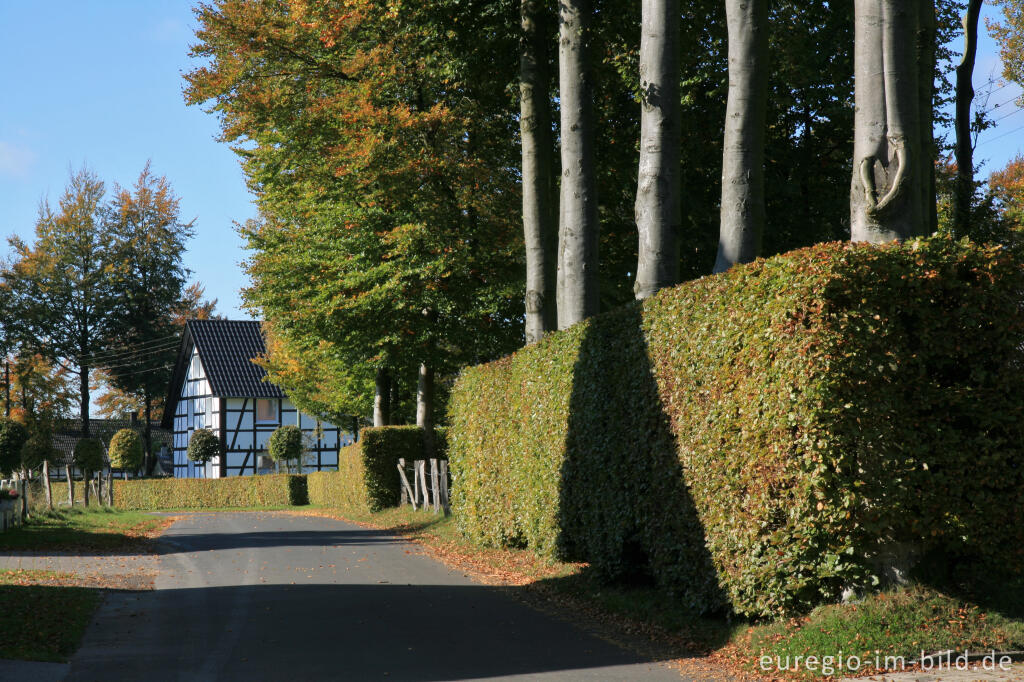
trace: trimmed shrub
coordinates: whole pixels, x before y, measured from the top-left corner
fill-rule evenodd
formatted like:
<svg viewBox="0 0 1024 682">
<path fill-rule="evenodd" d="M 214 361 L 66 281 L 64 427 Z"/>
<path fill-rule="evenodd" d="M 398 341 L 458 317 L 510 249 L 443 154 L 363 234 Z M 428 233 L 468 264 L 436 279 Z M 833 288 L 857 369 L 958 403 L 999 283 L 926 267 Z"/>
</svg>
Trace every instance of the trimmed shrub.
<svg viewBox="0 0 1024 682">
<path fill-rule="evenodd" d="M 415 426 L 390 426 L 362 429 L 360 442 L 340 449 L 338 472 L 309 473 L 309 486 L 310 504 L 331 507 L 356 514 L 363 514 L 398 505 L 400 493 L 400 479 L 397 468 L 398 459 L 405 458 L 408 463 L 423 458 L 423 430 Z M 443 429 L 434 443 L 440 458 L 445 444 Z"/>
<path fill-rule="evenodd" d="M 9 475 L 21 466 L 21 455 L 23 446 L 29 438 L 29 434 L 24 425 L 9 419 L 4 419 L 0 425 L 0 473 Z"/>
<path fill-rule="evenodd" d="M 268 454 L 275 462 L 286 462 L 294 460 L 299 461 L 305 452 L 302 433 L 297 425 L 285 425 L 277 428 L 271 435 L 268 441 Z"/>
<path fill-rule="evenodd" d="M 176 509 L 200 509 L 262 506 L 291 506 L 308 504 L 305 476 L 285 474 L 247 476 L 207 479 L 160 479 L 114 480 L 114 506 L 129 510 Z"/>
<path fill-rule="evenodd" d="M 112 467 L 125 470 L 134 471 L 141 467 L 143 456 L 143 448 L 142 441 L 138 433 L 131 429 L 126 428 L 117 431 L 111 439 L 108 449 L 108 457 Z"/>
<path fill-rule="evenodd" d="M 209 429 L 197 429 L 193 433 L 189 441 L 187 449 L 187 456 L 192 462 L 204 464 L 221 455 L 221 446 L 219 438 Z"/>
<path fill-rule="evenodd" d="M 544 555 L 584 560 L 610 579 L 645 571 L 700 611 L 726 606 L 754 617 L 800 611 L 838 596 L 843 587 L 870 585 L 882 575 L 888 554 L 910 552 L 997 570 L 1021 571 L 1024 548 L 1024 395 L 1024 306 L 1024 267 L 1009 251 L 939 238 L 897 245 L 822 244 L 681 285 L 548 337 L 502 360 L 465 371 L 452 391 L 449 434 L 454 506 L 462 532 L 484 545 L 525 545 Z"/>
<path fill-rule="evenodd" d="M 97 438 L 82 438 L 75 445 L 73 456 L 74 463 L 80 470 L 92 472 L 100 471 L 104 465 L 104 452 L 102 443 Z"/>
<path fill-rule="evenodd" d="M 52 437 L 47 434 L 34 434 L 23 444 L 21 452 L 21 465 L 27 469 L 34 469 L 42 465 L 43 461 L 53 461 L 55 453 L 52 443 Z"/>
</svg>

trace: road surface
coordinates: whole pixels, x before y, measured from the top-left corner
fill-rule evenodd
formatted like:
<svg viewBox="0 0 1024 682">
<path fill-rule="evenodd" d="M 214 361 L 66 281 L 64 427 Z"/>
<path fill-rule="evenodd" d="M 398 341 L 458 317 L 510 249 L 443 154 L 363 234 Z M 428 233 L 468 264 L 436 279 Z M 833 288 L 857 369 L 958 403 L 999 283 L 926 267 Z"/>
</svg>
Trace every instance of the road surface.
<svg viewBox="0 0 1024 682">
<path fill-rule="evenodd" d="M 485 586 L 417 552 L 417 546 L 383 533 L 320 517 L 265 513 L 211 513 L 184 516 L 162 536 L 173 549 L 160 557 L 155 591 L 109 593 L 71 663 L 68 680 L 121 680 L 456 680 L 479 679 L 599 680 L 680 680 L 680 672 L 661 662 L 651 662 L 519 602 L 505 589 Z"/>
</svg>

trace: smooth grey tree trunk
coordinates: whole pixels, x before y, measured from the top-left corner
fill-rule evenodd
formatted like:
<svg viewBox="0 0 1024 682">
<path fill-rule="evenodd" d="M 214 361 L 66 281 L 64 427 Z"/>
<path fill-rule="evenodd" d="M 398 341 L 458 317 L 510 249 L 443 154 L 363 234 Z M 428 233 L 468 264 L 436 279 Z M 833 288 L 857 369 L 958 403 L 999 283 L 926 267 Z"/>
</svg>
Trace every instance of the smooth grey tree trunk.
<svg viewBox="0 0 1024 682">
<path fill-rule="evenodd" d="M 765 220 L 764 157 L 768 70 L 768 23 L 767 0 L 726 0 L 726 10 L 729 40 L 728 49 L 729 84 L 723 145 L 722 191 L 720 213 L 720 237 L 714 272 L 722 272 L 739 263 L 751 262 L 759 255 Z"/>
<path fill-rule="evenodd" d="M 678 0 L 642 0 L 642 15 L 639 72 L 642 95 L 641 114 L 640 152 L 635 215 L 639 238 L 637 271 L 634 292 L 637 299 L 649 297 L 660 289 L 679 283 L 679 233 L 681 224 L 680 183 L 680 149 L 681 127 L 679 84 L 679 29 L 680 17 Z"/>
<path fill-rule="evenodd" d="M 938 214 L 936 198 L 936 162 L 938 151 L 933 131 L 934 123 L 934 89 L 937 61 L 937 37 L 936 14 L 934 0 L 918 0 L 919 15 L 917 31 L 919 106 L 921 121 L 919 129 L 921 144 L 921 158 L 918 166 L 922 174 L 921 188 L 925 219 L 922 234 L 932 234 L 938 230 Z"/>
<path fill-rule="evenodd" d="M 375 390 L 373 414 L 373 427 L 379 427 L 390 424 L 391 386 L 390 375 L 386 369 L 378 369 L 375 376 Z"/>
<path fill-rule="evenodd" d="M 592 10 L 590 0 L 559 0 L 559 82 L 561 149 L 561 187 L 559 209 L 559 233 L 557 291 L 558 329 L 564 329 L 598 312 L 599 306 L 598 275 L 598 238 L 599 230 L 594 149 L 593 94 L 587 44 Z"/>
<path fill-rule="evenodd" d="M 933 31 L 934 5 L 931 1 L 908 2 L 901 0 L 855 0 L 855 121 L 853 170 L 851 188 L 851 241 L 878 243 L 906 239 L 927 232 L 933 214 L 927 198 L 932 195 L 931 141 L 931 76 L 933 65 Z"/>
<path fill-rule="evenodd" d="M 416 423 L 423 430 L 424 446 L 424 456 L 428 459 L 435 455 L 432 413 L 434 396 L 434 381 L 433 370 L 424 363 L 420 365 L 418 373 Z"/>
<path fill-rule="evenodd" d="M 524 235 L 526 251 L 525 338 L 527 344 L 535 342 L 557 327 L 556 295 L 558 228 L 554 199 L 554 154 L 550 92 L 551 80 L 548 24 L 541 0 L 521 0 L 520 121 L 522 164 L 522 202 Z"/>
<path fill-rule="evenodd" d="M 978 24 L 983 0 L 969 0 L 967 12 L 963 17 L 964 39 L 964 54 L 956 70 L 955 100 L 956 104 L 955 125 L 956 134 L 955 155 L 957 166 L 957 174 L 955 182 L 953 201 L 952 232 L 957 237 L 971 234 L 971 217 L 974 183 L 973 143 L 971 133 L 971 107 L 975 94 L 973 86 L 973 75 L 976 61 Z"/>
</svg>

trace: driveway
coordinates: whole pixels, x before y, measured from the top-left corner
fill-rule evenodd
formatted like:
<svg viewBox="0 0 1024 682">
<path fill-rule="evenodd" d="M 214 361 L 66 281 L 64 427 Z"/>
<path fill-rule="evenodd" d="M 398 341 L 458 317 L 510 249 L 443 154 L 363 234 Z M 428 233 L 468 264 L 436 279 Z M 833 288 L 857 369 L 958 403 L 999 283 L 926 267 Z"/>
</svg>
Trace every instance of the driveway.
<svg viewBox="0 0 1024 682">
<path fill-rule="evenodd" d="M 102 605 L 70 667 L 69 680 L 451 680 L 482 679 L 605 680 L 680 680 L 680 673 L 663 663 L 650 661 L 518 602 L 506 589 L 481 585 L 417 552 L 417 546 L 383 533 L 320 517 L 265 513 L 210 513 L 185 516 L 165 532 L 163 538 L 174 550 L 160 557 L 154 592 L 112 592 Z"/>
</svg>

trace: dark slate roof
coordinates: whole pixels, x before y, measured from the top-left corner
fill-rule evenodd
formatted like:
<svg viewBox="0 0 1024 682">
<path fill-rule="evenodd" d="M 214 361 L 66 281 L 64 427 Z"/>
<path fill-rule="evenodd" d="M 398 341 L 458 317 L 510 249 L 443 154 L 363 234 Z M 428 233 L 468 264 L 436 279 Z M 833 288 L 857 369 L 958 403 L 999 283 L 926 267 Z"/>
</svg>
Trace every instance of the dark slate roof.
<svg viewBox="0 0 1024 682">
<path fill-rule="evenodd" d="M 214 395 L 222 397 L 275 398 L 284 398 L 285 394 L 277 385 L 263 380 L 267 375 L 265 370 L 254 363 L 253 359 L 264 355 L 266 351 L 261 322 L 256 321 L 210 320 L 191 320 L 187 322 L 164 413 L 163 427 L 172 428 L 175 410 L 187 370 L 193 347 L 197 348 L 201 363 Z"/>
<path fill-rule="evenodd" d="M 58 466 L 73 465 L 73 454 L 75 446 L 82 437 L 81 419 L 71 419 L 59 422 L 54 431 L 52 443 L 58 454 L 53 463 Z M 101 440 L 106 449 L 110 440 L 116 432 L 124 428 L 136 429 L 142 437 L 144 430 L 144 421 L 125 419 L 99 419 L 90 419 L 90 435 Z M 160 423 L 151 421 L 151 433 L 153 452 L 158 453 L 162 445 L 167 445 L 170 449 L 172 442 L 172 434 L 161 427 Z"/>
</svg>

